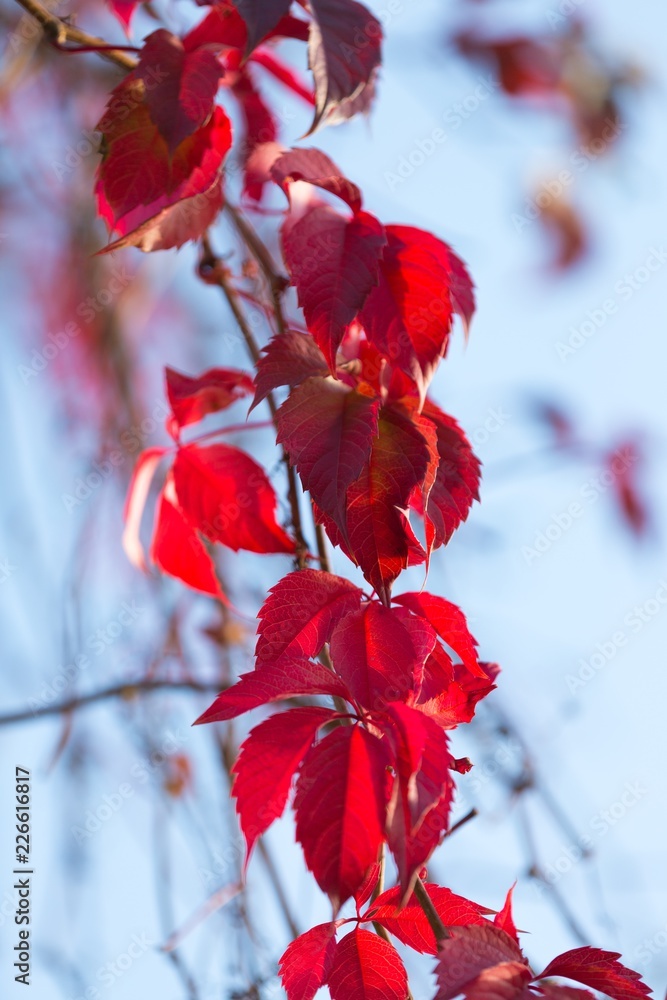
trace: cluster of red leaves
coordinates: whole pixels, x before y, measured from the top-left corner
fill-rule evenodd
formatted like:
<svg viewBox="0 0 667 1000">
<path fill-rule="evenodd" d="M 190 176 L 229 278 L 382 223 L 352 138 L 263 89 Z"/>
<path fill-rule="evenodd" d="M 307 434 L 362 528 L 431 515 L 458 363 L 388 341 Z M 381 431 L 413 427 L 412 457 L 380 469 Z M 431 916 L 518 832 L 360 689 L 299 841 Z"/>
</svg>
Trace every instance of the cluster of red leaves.
<svg viewBox="0 0 667 1000">
<path fill-rule="evenodd" d="M 263 177 L 249 163 L 259 145 L 275 143 L 279 124 L 259 92 L 249 63 L 261 66 L 285 86 L 316 106 L 311 132 L 321 124 L 339 122 L 367 108 L 372 98 L 375 74 L 380 61 L 381 26 L 365 7 L 353 0 L 311 0 L 309 22 L 290 15 L 291 0 L 217 0 L 204 20 L 181 39 L 162 27 L 148 36 L 141 47 L 138 64 L 111 93 L 107 108 L 96 129 L 102 133 L 102 159 L 95 188 L 99 214 L 119 237 L 106 251 L 132 245 L 146 251 L 172 248 L 203 235 L 223 207 L 222 172 L 233 141 L 230 121 L 225 111 L 214 103 L 221 84 L 238 100 L 245 125 L 245 137 L 240 154 L 246 169 L 245 190 L 255 201 L 262 197 Z M 314 96 L 275 54 L 268 43 L 284 37 L 307 42 L 309 62 L 315 85 Z M 133 8 L 124 2 L 115 10 L 127 27 Z"/>
<path fill-rule="evenodd" d="M 254 394 L 251 410 L 277 389 L 288 393 L 274 413 L 277 436 L 329 537 L 362 571 L 373 593 L 320 569 L 300 568 L 275 584 L 260 612 L 254 669 L 216 699 L 198 723 L 227 721 L 253 709 L 298 698 L 306 702 L 267 717 L 249 732 L 233 768 L 233 791 L 249 857 L 258 838 L 283 814 L 292 793 L 297 835 L 308 867 L 332 904 L 334 918 L 294 940 L 281 959 L 281 976 L 289 1000 L 311 1000 L 325 984 L 334 1000 L 407 1000 L 407 971 L 387 935 L 420 952 L 437 956 L 438 1000 L 464 995 L 471 1000 L 591 1000 L 590 992 L 551 984 L 550 976 L 565 976 L 621 1000 L 643 1000 L 647 989 L 609 953 L 580 948 L 557 959 L 535 977 L 519 947 L 509 899 L 498 915 L 435 884 L 422 886 L 447 933 L 440 941 L 413 891 L 420 872 L 449 829 L 455 774 L 473 766 L 450 753 L 448 731 L 471 720 L 479 701 L 493 690 L 498 667 L 481 661 L 461 609 L 429 592 L 392 594 L 393 583 L 406 566 L 428 562 L 434 549 L 447 543 L 478 495 L 480 465 L 459 425 L 427 396 L 431 380 L 448 347 L 455 315 L 468 327 L 474 310 L 473 286 L 464 264 L 448 245 L 423 229 L 382 223 L 363 208 L 361 192 L 326 155 L 314 149 L 280 150 L 275 120 L 255 87 L 248 62 L 259 64 L 302 97 L 308 94 L 267 43 L 278 37 L 306 41 L 315 84 L 313 125 L 345 119 L 368 106 L 379 61 L 380 25 L 356 0 L 309 0 L 307 22 L 290 14 L 291 0 L 218 0 L 204 20 L 182 39 L 160 28 L 145 40 L 137 67 L 115 89 L 100 127 L 104 138 L 97 190 L 100 213 L 120 236 L 111 248 L 132 245 L 148 250 L 178 246 L 203 234 L 222 207 L 222 169 L 231 144 L 230 120 L 215 102 L 220 83 L 238 98 L 246 122 L 245 191 L 258 200 L 267 180 L 279 185 L 290 202 L 280 230 L 283 258 L 307 327 L 279 333 L 264 348 L 253 378 L 237 369 L 213 369 L 195 378 L 166 369 L 172 447 L 147 449 L 138 461 L 126 504 L 124 545 L 135 565 L 147 567 L 138 529 L 153 476 L 163 456 L 174 455 L 156 506 L 150 558 L 158 568 L 204 593 L 224 600 L 206 542 L 262 553 L 296 554 L 296 544 L 276 520 L 276 495 L 266 474 L 247 453 L 227 444 L 182 439 L 182 430 Z M 380 892 L 381 860 L 386 844 L 395 861 L 400 884 Z M 171 794 L 183 794 L 192 778 L 184 766 L 172 776 Z M 424 520 L 421 541 L 409 523 L 412 512 Z M 339 917 L 341 907 L 354 898 L 356 917 Z M 124 2 L 117 13 L 127 23 L 132 5 Z M 382 927 L 387 939 L 362 925 Z M 355 925 L 337 941 L 339 929 Z"/>
<path fill-rule="evenodd" d="M 159 569 L 183 581 L 194 589 L 225 601 L 211 557 L 201 537 L 233 549 L 264 553 L 293 553 L 296 545 L 276 521 L 276 494 L 264 470 L 244 451 L 223 443 L 201 445 L 197 442 L 181 443 L 180 430 L 201 420 L 208 414 L 224 410 L 238 400 L 252 393 L 254 383 L 246 373 L 229 369 L 213 369 L 194 379 L 168 368 L 166 374 L 167 393 L 172 413 L 166 424 L 175 442 L 174 448 L 149 448 L 141 454 L 134 471 L 124 512 L 125 526 L 123 545 L 129 558 L 139 569 L 146 569 L 145 553 L 140 538 L 141 519 L 152 480 L 158 465 L 165 455 L 174 453 L 174 460 L 157 499 L 150 558 Z"/>
</svg>

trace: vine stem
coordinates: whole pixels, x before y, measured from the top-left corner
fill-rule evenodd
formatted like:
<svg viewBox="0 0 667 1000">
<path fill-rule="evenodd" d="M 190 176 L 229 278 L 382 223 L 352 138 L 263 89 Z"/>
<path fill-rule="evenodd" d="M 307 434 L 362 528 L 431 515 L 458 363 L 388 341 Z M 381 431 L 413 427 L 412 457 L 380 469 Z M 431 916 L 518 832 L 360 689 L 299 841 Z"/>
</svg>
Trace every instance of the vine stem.
<svg viewBox="0 0 667 1000">
<path fill-rule="evenodd" d="M 202 257 L 200 263 L 200 275 L 207 283 L 217 285 L 223 293 L 244 339 L 249 354 L 256 367 L 261 355 L 259 347 L 241 306 L 236 292 L 231 283 L 228 270 L 212 249 L 208 236 L 205 234 L 201 239 Z M 300 569 L 305 567 L 308 558 L 309 548 L 304 536 L 299 503 L 299 494 L 295 472 L 284 449 L 282 449 L 282 458 L 286 468 L 288 483 L 288 499 L 297 546 L 296 559 Z M 277 430 L 277 407 L 273 394 L 269 392 L 267 399 L 274 426 Z"/>
<path fill-rule="evenodd" d="M 53 14 L 36 0 L 17 0 L 18 4 L 41 25 L 48 40 L 57 48 L 65 50 L 68 43 L 74 43 L 81 47 L 78 51 L 94 51 L 101 57 L 127 70 L 135 69 L 138 61 L 120 49 L 113 48 L 105 40 L 82 31 Z M 227 203 L 225 207 L 239 235 L 257 261 L 269 283 L 278 332 L 283 334 L 287 329 L 282 307 L 281 296 L 286 280 L 278 273 L 268 250 L 255 231 L 235 207 Z M 154 681 L 119 686 L 34 711 L 20 712 L 0 717 L 0 725 L 7 724 L 69 711 L 105 698 L 170 687 L 207 691 L 213 690 L 212 685 L 200 685 L 195 682 L 168 682 Z M 230 284 L 227 270 L 213 252 L 206 234 L 201 241 L 203 253 L 201 264 L 211 266 L 211 277 L 202 274 L 203 279 L 220 286 L 245 341 L 249 353 L 255 365 L 260 357 L 259 348 L 239 303 L 237 293 Z M 283 449 L 288 479 L 288 497 L 297 545 L 297 561 L 300 568 L 305 567 L 309 549 L 304 537 L 299 504 L 296 476 Z M 449 936 L 419 878 L 413 890 L 439 942 Z M 322 569 L 330 573 L 330 562 L 324 532 L 320 524 L 315 527 L 319 559 Z M 267 398 L 274 423 L 277 411 L 275 400 L 270 393 Z"/>
</svg>

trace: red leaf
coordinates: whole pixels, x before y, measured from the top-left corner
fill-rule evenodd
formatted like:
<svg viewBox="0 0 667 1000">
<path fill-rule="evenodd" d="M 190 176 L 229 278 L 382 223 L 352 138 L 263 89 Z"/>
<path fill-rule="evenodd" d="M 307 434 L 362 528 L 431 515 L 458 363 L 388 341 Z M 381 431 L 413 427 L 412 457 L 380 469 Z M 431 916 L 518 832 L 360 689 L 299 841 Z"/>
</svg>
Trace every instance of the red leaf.
<svg viewBox="0 0 667 1000">
<path fill-rule="evenodd" d="M 387 359 L 405 371 L 414 381 L 423 397 L 437 365 L 447 349 L 454 309 L 469 319 L 473 305 L 472 285 L 463 264 L 447 245 L 426 231 L 408 226 L 386 226 L 388 242 L 381 261 L 379 285 L 369 296 L 361 313 L 360 320 L 370 340 Z"/>
<path fill-rule="evenodd" d="M 223 721 L 234 718 L 252 709 L 271 702 L 304 695 L 327 694 L 349 700 L 350 696 L 345 686 L 332 672 L 322 665 L 305 659 L 300 659 L 283 663 L 279 666 L 272 664 L 242 675 L 237 683 L 220 694 L 209 708 L 197 719 L 195 724 Z"/>
<path fill-rule="evenodd" d="M 142 80 L 145 88 L 145 102 L 151 118 L 167 145 L 170 155 L 187 138 L 207 121 L 212 112 L 222 70 L 215 55 L 206 48 L 188 52 L 179 38 L 162 28 L 155 31 L 146 38 L 142 48 L 136 73 L 137 79 Z"/>
<path fill-rule="evenodd" d="M 388 702 L 406 699 L 420 687 L 423 666 L 435 643 L 435 634 L 428 623 L 398 609 L 389 609 L 374 600 L 352 612 L 340 621 L 332 633 L 330 650 L 334 669 L 343 679 L 357 702 L 367 710 L 379 709 Z"/>
<path fill-rule="evenodd" d="M 323 511 L 333 518 L 341 531 L 346 532 L 346 501 L 348 487 L 359 477 L 371 451 L 372 443 L 378 432 L 379 400 L 362 395 L 331 379 L 311 378 L 292 391 L 277 413 L 278 441 L 284 446 L 292 465 L 296 466 L 304 488 Z"/>
<path fill-rule="evenodd" d="M 512 913 L 512 897 L 516 882 L 509 890 L 503 907 L 494 918 L 494 925 L 498 927 L 510 936 L 519 945 L 519 940 Z"/>
<path fill-rule="evenodd" d="M 194 589 L 222 600 L 225 605 L 229 603 L 221 588 L 215 572 L 214 564 L 203 543 L 178 506 L 171 473 L 158 500 L 155 518 L 155 524 L 151 548 L 151 559 L 162 571 L 182 581 Z"/>
<path fill-rule="evenodd" d="M 379 923 L 402 942 L 419 953 L 437 954 L 438 948 L 434 933 L 421 906 L 412 893 L 405 905 L 401 906 L 403 893 L 400 886 L 396 886 L 379 895 L 364 915 L 363 919 Z M 438 885 L 425 883 L 424 886 L 444 926 L 485 924 L 483 916 L 491 911 Z"/>
<path fill-rule="evenodd" d="M 308 868 L 312 871 L 321 889 L 329 895 L 335 911 L 361 887 L 370 866 L 377 860 L 378 851 L 383 840 L 387 794 L 387 752 L 382 742 L 358 725 L 338 727 L 309 751 L 303 763 L 298 781 L 294 805 L 297 820 L 296 829 L 297 840 L 301 843 Z"/>
<path fill-rule="evenodd" d="M 375 862 L 370 866 L 365 879 L 358 891 L 355 894 L 355 902 L 358 916 L 361 907 L 369 900 L 378 886 L 382 872 L 382 868 L 379 862 Z"/>
<path fill-rule="evenodd" d="M 423 592 L 419 593 L 414 592 L 404 594 L 393 598 L 394 602 L 408 608 L 414 613 L 428 621 L 440 637 L 461 659 L 470 672 L 487 681 L 488 675 L 478 663 L 477 643 L 468 628 L 465 616 L 459 608 L 443 598 Z"/>
<path fill-rule="evenodd" d="M 247 34 L 246 55 L 250 53 L 260 42 L 267 35 L 277 26 L 282 18 L 287 15 L 291 4 L 291 0 L 234 0 L 235 5 L 244 21 L 247 28 Z"/>
<path fill-rule="evenodd" d="M 489 923 L 478 926 L 452 927 L 450 938 L 440 942 L 437 971 L 439 988 L 435 1000 L 450 1000 L 461 993 L 475 1000 L 509 1000 L 520 995 L 531 978 L 531 973 L 518 946 L 505 932 Z"/>
<path fill-rule="evenodd" d="M 316 94 L 316 113 L 309 132 L 313 132 L 321 122 L 333 124 L 343 121 L 368 108 L 372 99 L 374 75 L 381 62 L 381 49 L 382 29 L 380 22 L 363 6 L 353 0 L 312 0 L 311 6 L 315 19 L 311 26 L 308 49 L 309 65 L 314 75 Z"/>
<path fill-rule="evenodd" d="M 298 148 L 289 150 L 281 155 L 274 163 L 271 169 L 272 178 L 282 189 L 289 198 L 289 185 L 296 181 L 303 181 L 316 186 L 342 199 L 356 213 L 361 210 L 362 198 L 359 188 L 345 177 L 337 166 L 325 153 L 315 148 Z"/>
<path fill-rule="evenodd" d="M 328 374 L 327 362 L 311 336 L 294 331 L 288 331 L 273 338 L 263 350 L 263 354 L 256 366 L 257 373 L 255 379 L 256 391 L 251 410 L 261 402 L 275 388 L 285 385 L 292 387 L 299 385 L 307 379 L 314 376 L 324 376 Z"/>
<path fill-rule="evenodd" d="M 174 479 L 179 505 L 192 525 L 213 541 L 217 541 L 235 550 L 242 549 L 262 553 L 293 553 L 295 544 L 275 521 L 276 499 L 275 493 L 265 473 L 253 459 L 241 450 L 227 445 L 216 444 L 205 447 L 190 445 L 179 447 L 173 469 Z"/>
<path fill-rule="evenodd" d="M 617 1000 L 642 1000 L 652 992 L 643 982 L 639 974 L 625 967 L 618 960 L 621 954 L 590 947 L 581 947 L 566 952 L 554 959 L 536 979 L 541 979 L 551 976 L 560 976 L 574 980 Z"/>
<path fill-rule="evenodd" d="M 408 993 L 407 973 L 399 956 L 393 946 L 375 934 L 357 927 L 337 945 L 328 982 L 332 1000 L 406 1000 Z"/>
<path fill-rule="evenodd" d="M 291 942 L 280 960 L 279 971 L 288 1000 L 313 1000 L 319 988 L 325 984 L 331 971 L 336 945 L 336 926 L 334 921 L 314 927 Z"/>
<path fill-rule="evenodd" d="M 468 668 L 461 664 L 454 664 L 441 645 L 437 645 L 425 664 L 422 685 L 415 707 L 429 715 L 445 729 L 455 728 L 459 724 L 469 722 L 473 717 L 477 703 L 495 689 L 494 681 L 499 671 L 497 664 L 480 663 L 488 678 L 484 680 L 469 672 Z"/>
<path fill-rule="evenodd" d="M 305 569 L 287 575 L 273 587 L 259 613 L 258 639 L 255 652 L 258 668 L 283 665 L 294 659 L 315 657 L 330 638 L 332 630 L 341 617 L 359 606 L 362 591 L 344 578 L 317 570 Z"/>
<path fill-rule="evenodd" d="M 252 393 L 254 389 L 253 380 L 247 373 L 233 369 L 211 369 L 196 377 L 191 377 L 168 367 L 165 370 L 167 394 L 177 430 L 204 419 L 207 414 L 224 410 L 238 400 Z"/>
<path fill-rule="evenodd" d="M 309 209 L 295 221 L 288 215 L 282 229 L 283 255 L 293 283 L 297 290 L 299 304 L 303 309 L 308 328 L 326 358 L 331 370 L 335 373 L 336 353 L 347 328 L 359 311 L 378 280 L 379 256 L 386 241 L 383 227 L 374 216 L 361 211 L 349 220 L 329 206 L 318 204 Z"/>
<path fill-rule="evenodd" d="M 247 29 L 232 0 L 216 0 L 215 5 L 202 21 L 192 29 L 183 39 L 184 48 L 188 51 L 193 51 L 203 46 L 207 46 L 214 51 L 224 48 L 244 49 L 247 42 Z"/>
<path fill-rule="evenodd" d="M 198 238 L 213 220 L 222 206 L 221 178 L 223 161 L 231 145 L 231 125 L 223 109 L 212 107 L 206 122 L 171 150 L 167 139 L 152 119 L 147 100 L 150 89 L 135 69 L 112 92 L 106 111 L 96 128 L 103 134 L 102 157 L 95 188 L 99 212 L 111 231 L 119 232 L 122 237 L 103 252 L 134 244 L 144 250 L 163 249 L 182 245 L 186 240 Z M 152 82 L 164 80 L 164 74 L 159 66 L 154 66 Z M 148 67 L 144 65 L 143 72 L 148 77 Z"/>
<path fill-rule="evenodd" d="M 395 767 L 396 771 L 392 799 L 388 813 L 387 840 L 395 858 L 404 895 L 408 892 L 414 878 L 440 842 L 449 824 L 454 785 L 450 771 L 452 761 L 446 735 L 432 719 L 400 702 L 396 702 L 386 707 L 386 722 L 378 715 L 374 720 L 387 734 L 394 745 L 396 756 Z"/>
<path fill-rule="evenodd" d="M 234 777 L 232 793 L 237 800 L 237 809 L 246 843 L 246 865 L 255 842 L 283 812 L 287 803 L 292 779 L 314 739 L 318 729 L 335 715 L 331 709 L 315 708 L 298 708 L 272 716 L 254 728 L 241 746 L 239 756 L 232 770 Z"/>
<path fill-rule="evenodd" d="M 123 515 L 125 526 L 122 538 L 122 543 L 125 553 L 132 564 L 143 571 L 147 569 L 143 547 L 139 536 L 142 516 L 152 481 L 159 462 L 168 450 L 163 448 L 150 448 L 141 453 L 134 468 L 127 495 Z"/>
<path fill-rule="evenodd" d="M 140 0 L 107 0 L 110 8 L 122 25 L 128 35 L 131 21 Z"/>
<path fill-rule="evenodd" d="M 562 985 L 544 981 L 539 984 L 539 994 L 546 998 L 546 1000 L 595 1000 L 595 994 L 588 990 L 580 988 Z"/>
<path fill-rule="evenodd" d="M 416 541 L 409 528 L 405 514 L 412 491 L 425 477 L 429 460 L 428 446 L 424 438 L 407 415 L 395 407 L 385 406 L 380 412 L 378 437 L 374 439 L 370 457 L 358 479 L 347 490 L 347 522 L 349 550 L 384 604 L 388 606 L 391 584 L 407 565 Z"/>
<path fill-rule="evenodd" d="M 422 418 L 435 425 L 438 462 L 434 480 L 425 503 L 420 496 L 417 504 L 417 497 L 413 498 L 413 506 L 425 515 L 427 549 L 446 544 L 456 529 L 467 517 L 474 500 L 479 500 L 480 463 L 474 454 L 465 434 L 453 418 L 444 413 L 427 399 L 422 412 Z"/>
</svg>

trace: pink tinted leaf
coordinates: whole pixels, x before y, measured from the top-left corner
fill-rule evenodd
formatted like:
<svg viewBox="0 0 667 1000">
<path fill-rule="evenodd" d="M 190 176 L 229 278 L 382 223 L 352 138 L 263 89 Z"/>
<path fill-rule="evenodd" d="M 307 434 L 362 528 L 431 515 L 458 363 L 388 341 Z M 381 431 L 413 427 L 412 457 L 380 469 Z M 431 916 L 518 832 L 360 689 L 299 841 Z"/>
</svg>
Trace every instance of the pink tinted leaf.
<svg viewBox="0 0 667 1000">
<path fill-rule="evenodd" d="M 451 1000 L 462 992 L 467 997 L 491 1000 L 508 1000 L 521 994 L 524 988 L 531 979 L 531 973 L 518 946 L 504 931 L 490 924 L 450 928 L 450 937 L 439 944 L 437 973 L 438 985 L 436 1000 Z M 485 978 L 478 982 L 481 975 Z"/>
<path fill-rule="evenodd" d="M 273 587 L 259 613 L 258 639 L 255 652 L 258 667 L 282 665 L 295 658 L 316 656 L 330 637 L 335 625 L 341 617 L 359 606 L 362 591 L 345 579 L 322 571 L 305 569 L 287 575 Z"/>
<path fill-rule="evenodd" d="M 357 927 L 337 945 L 328 981 L 332 1000 L 406 1000 L 408 993 L 408 983 L 406 971 L 398 954 L 392 945 L 373 933 Z"/>
<path fill-rule="evenodd" d="M 282 189 L 289 198 L 289 185 L 296 181 L 304 181 L 320 188 L 342 199 L 356 213 L 361 209 L 362 197 L 359 188 L 345 177 L 337 166 L 325 153 L 315 148 L 299 148 L 289 150 L 281 155 L 274 163 L 271 169 L 272 178 Z"/>
<path fill-rule="evenodd" d="M 477 653 L 477 643 L 468 628 L 464 614 L 458 607 L 443 598 L 423 592 L 419 593 L 413 592 L 394 597 L 394 602 L 408 608 L 415 614 L 427 620 L 433 627 L 442 640 L 457 654 L 470 672 L 486 680 L 488 675 L 479 665 Z"/>
<path fill-rule="evenodd" d="M 122 544 L 126 554 L 131 563 L 143 571 L 147 569 L 144 550 L 140 540 L 140 527 L 143 513 L 155 472 L 160 461 L 167 452 L 166 448 L 150 448 L 141 453 L 137 461 L 129 486 L 123 514 L 125 526 L 122 538 Z"/>
<path fill-rule="evenodd" d="M 184 516 L 177 503 L 171 473 L 158 500 L 150 555 L 154 564 L 164 572 L 180 580 L 194 589 L 228 603 L 216 575 L 213 561 L 200 538 Z"/>
<path fill-rule="evenodd" d="M 304 659 L 285 662 L 278 666 L 271 664 L 260 669 L 241 675 L 237 683 L 220 694 L 209 708 L 197 719 L 195 724 L 222 721 L 234 718 L 252 709 L 271 702 L 306 695 L 330 695 L 349 700 L 349 693 L 342 682 L 329 670 L 321 664 Z"/>
<path fill-rule="evenodd" d="M 255 842 L 283 812 L 287 803 L 293 776 L 301 763 L 317 732 L 334 714 L 331 709 L 315 708 L 298 708 L 272 716 L 254 728 L 241 746 L 239 756 L 232 770 L 234 777 L 232 792 L 237 801 L 237 810 L 246 843 L 246 865 Z"/>
</svg>

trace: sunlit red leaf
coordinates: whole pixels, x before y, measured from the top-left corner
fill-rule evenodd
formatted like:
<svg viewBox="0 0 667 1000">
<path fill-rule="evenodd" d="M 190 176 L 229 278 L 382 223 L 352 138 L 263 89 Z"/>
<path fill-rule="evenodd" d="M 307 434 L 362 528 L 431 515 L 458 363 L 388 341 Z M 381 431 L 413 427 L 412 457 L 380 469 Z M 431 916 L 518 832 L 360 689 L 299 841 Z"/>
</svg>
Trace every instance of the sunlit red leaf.
<svg viewBox="0 0 667 1000">
<path fill-rule="evenodd" d="M 322 571 L 305 569 L 288 575 L 272 588 L 259 613 L 258 637 L 256 651 L 257 667 L 278 666 L 294 659 L 316 656 L 330 638 L 332 630 L 341 617 L 360 606 L 361 590 L 345 579 Z"/>
<path fill-rule="evenodd" d="M 412 615 L 402 609 L 389 609 L 377 602 L 373 601 L 350 613 L 338 623 L 332 634 L 330 650 L 334 668 L 344 681 L 358 703 L 368 710 L 381 708 L 387 702 L 405 699 L 420 688 L 423 666 L 435 643 L 435 633 L 427 622 Z"/>
<path fill-rule="evenodd" d="M 196 720 L 196 724 L 229 720 L 257 707 L 276 701 L 304 695 L 324 694 L 349 699 L 349 693 L 343 683 L 328 669 L 321 664 L 304 659 L 285 661 L 279 666 L 272 664 L 242 675 L 237 683 L 220 694 L 209 708 Z"/>
<path fill-rule="evenodd" d="M 122 544 L 125 552 L 131 563 L 141 570 L 146 571 L 146 563 L 144 550 L 140 540 L 140 529 L 142 517 L 151 484 L 159 462 L 168 450 L 164 448 L 150 448 L 141 453 L 134 468 L 127 495 L 123 514 L 123 518 L 125 526 L 122 538 Z"/>
<path fill-rule="evenodd" d="M 489 694 L 496 687 L 494 682 L 499 670 L 496 664 L 480 663 L 479 665 L 487 675 L 485 679 L 471 673 L 465 665 L 453 662 L 441 645 L 436 645 L 433 653 L 427 660 L 424 666 L 422 685 L 415 707 L 429 715 L 445 729 L 453 728 L 460 724 L 469 722 L 473 717 L 477 703 Z"/>
<path fill-rule="evenodd" d="M 510 936 L 519 945 L 519 940 L 512 912 L 512 898 L 514 886 L 509 889 L 503 908 L 494 916 L 494 925 L 498 927 Z"/>
<path fill-rule="evenodd" d="M 275 520 L 276 495 L 263 469 L 245 452 L 228 445 L 216 444 L 208 446 L 189 445 L 178 448 L 173 469 L 174 480 L 179 504 L 190 523 L 211 540 L 220 542 L 234 550 L 242 549 L 263 553 L 290 553 L 294 551 L 294 543 Z"/>
<path fill-rule="evenodd" d="M 295 221 L 288 215 L 282 229 L 283 255 L 293 283 L 297 290 L 299 304 L 303 309 L 308 328 L 334 373 L 336 353 L 347 328 L 361 308 L 378 280 L 379 257 L 386 240 L 383 227 L 375 217 L 362 211 L 351 218 L 347 218 L 329 206 L 318 204 L 310 208 Z"/>
<path fill-rule="evenodd" d="M 423 909 L 412 893 L 406 904 L 401 906 L 403 893 L 399 885 L 386 891 L 376 898 L 364 915 L 364 920 L 378 922 L 400 941 L 418 952 L 436 955 L 438 949 L 434 933 Z M 430 898 L 438 915 L 445 926 L 485 924 L 483 917 L 491 911 L 438 885 L 426 883 L 424 887 Z"/>
<path fill-rule="evenodd" d="M 364 881 L 369 867 L 377 860 L 378 850 L 383 840 L 387 797 L 387 752 L 384 743 L 358 725 L 338 727 L 309 751 L 303 763 L 298 781 L 294 805 L 297 820 L 296 833 L 303 850 L 307 866 L 313 873 L 321 889 L 329 895 L 335 911 L 360 888 Z"/>
<path fill-rule="evenodd" d="M 315 926 L 294 940 L 287 948 L 280 960 L 279 971 L 288 1000 L 313 1000 L 319 988 L 326 983 L 332 967 L 336 944 L 336 926 L 334 922 Z"/>
<path fill-rule="evenodd" d="M 237 801 L 237 809 L 246 843 L 246 864 L 255 842 L 284 811 L 289 795 L 292 779 L 313 741 L 318 729 L 333 716 L 332 710 L 314 707 L 310 708 L 298 708 L 272 716 L 254 728 L 241 746 L 239 756 L 232 770 L 234 777 L 232 792 Z"/>
<path fill-rule="evenodd" d="M 253 393 L 254 385 L 252 378 L 246 373 L 235 369 L 211 369 L 196 377 L 191 377 L 168 367 L 165 370 L 167 393 L 176 428 L 180 429 L 203 419 L 207 414 L 224 410 L 238 400 Z"/>
</svg>

